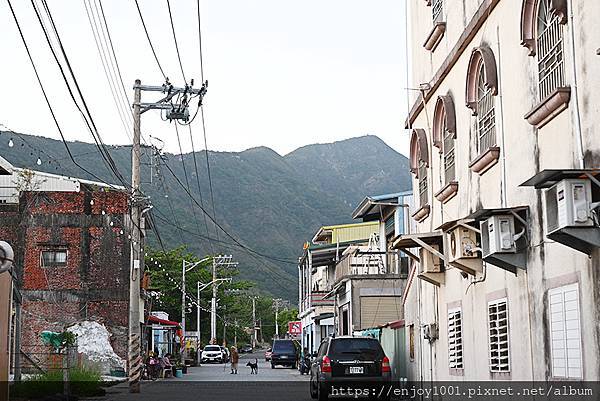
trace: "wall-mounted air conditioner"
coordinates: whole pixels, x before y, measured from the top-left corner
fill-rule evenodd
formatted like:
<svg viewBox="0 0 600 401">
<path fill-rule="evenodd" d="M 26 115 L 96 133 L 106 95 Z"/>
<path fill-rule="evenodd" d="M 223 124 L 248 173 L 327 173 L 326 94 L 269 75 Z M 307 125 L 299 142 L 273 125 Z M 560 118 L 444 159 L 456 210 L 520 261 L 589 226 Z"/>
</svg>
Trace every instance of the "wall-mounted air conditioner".
<svg viewBox="0 0 600 401">
<path fill-rule="evenodd" d="M 424 324 L 422 327 L 422 332 L 423 338 L 431 342 L 434 341 L 439 338 L 439 332 L 437 323 L 432 323 L 428 324 Z"/>
<path fill-rule="evenodd" d="M 457 226 L 448 233 L 449 258 L 449 262 L 456 262 L 465 259 L 475 259 L 479 257 L 477 251 L 477 234 L 475 231 L 462 226 Z"/>
<path fill-rule="evenodd" d="M 565 228 L 582 227 L 588 227 L 594 224 L 591 216 L 590 205 L 592 200 L 591 185 L 590 181 L 582 179 L 564 179 L 545 191 L 546 219 L 546 228 L 547 234 L 551 234 Z"/>
<path fill-rule="evenodd" d="M 482 254 L 484 258 L 497 253 L 513 253 L 517 252 L 515 232 L 515 223 L 513 215 L 494 215 L 480 222 L 481 234 L 481 240 Z"/>
<path fill-rule="evenodd" d="M 421 271 L 423 273 L 438 273 L 443 272 L 443 263 L 441 259 L 436 255 L 424 248 L 419 248 L 419 255 Z M 439 247 L 436 245 L 432 245 L 433 248 L 439 251 Z"/>
</svg>

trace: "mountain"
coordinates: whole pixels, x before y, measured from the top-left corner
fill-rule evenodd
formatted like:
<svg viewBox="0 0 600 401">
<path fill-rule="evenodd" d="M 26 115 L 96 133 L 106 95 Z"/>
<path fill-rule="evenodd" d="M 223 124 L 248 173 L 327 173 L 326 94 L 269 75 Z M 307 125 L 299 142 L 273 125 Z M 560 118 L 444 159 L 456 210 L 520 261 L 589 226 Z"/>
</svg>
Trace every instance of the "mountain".
<svg viewBox="0 0 600 401">
<path fill-rule="evenodd" d="M 302 244 L 309 239 L 320 226 L 351 222 L 351 211 L 364 196 L 400 191 L 411 187 L 407 158 L 393 150 L 377 137 L 370 135 L 327 144 L 307 145 L 283 156 L 266 147 L 259 147 L 240 152 L 208 152 L 215 207 L 213 214 L 205 151 L 180 155 L 164 154 L 162 160 L 148 148 L 142 148 L 142 190 L 152 200 L 156 226 L 165 247 L 187 244 L 189 250 L 201 255 L 213 252 L 231 253 L 239 263 L 240 277 L 255 280 L 260 288 L 277 296 L 292 300 L 297 299 L 297 257 L 302 253 Z M 69 143 L 69 147 L 78 164 L 93 175 L 86 173 L 71 161 L 62 142 L 47 138 L 0 131 L 0 155 L 16 166 L 88 179 L 119 183 L 100 158 L 96 145 L 80 142 Z M 131 146 L 106 146 L 125 180 L 129 183 Z M 225 231 L 219 230 L 209 218 L 205 219 L 202 212 L 188 195 L 188 190 Z M 157 238 L 152 236 L 152 246 L 158 246 Z M 11 148 L 5 145 L 10 138 L 14 144 Z M 38 156 L 42 163 L 37 165 Z"/>
</svg>

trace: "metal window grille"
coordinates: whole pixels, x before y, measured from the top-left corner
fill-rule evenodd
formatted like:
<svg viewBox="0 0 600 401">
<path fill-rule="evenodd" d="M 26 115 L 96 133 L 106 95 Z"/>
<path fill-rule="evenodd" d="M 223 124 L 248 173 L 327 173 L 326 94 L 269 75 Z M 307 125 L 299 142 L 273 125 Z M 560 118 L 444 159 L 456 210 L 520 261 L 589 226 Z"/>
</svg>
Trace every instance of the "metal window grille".
<svg viewBox="0 0 600 401">
<path fill-rule="evenodd" d="M 549 0 L 542 0 L 539 5 L 537 19 L 537 39 L 536 44 L 537 50 L 539 82 L 539 93 L 540 100 L 541 102 L 557 88 L 565 85 L 564 68 L 563 43 L 563 34 L 562 27 L 557 16 L 552 13 L 549 6 Z"/>
<path fill-rule="evenodd" d="M 478 79 L 477 119 L 478 149 L 480 154 L 496 144 L 495 114 L 494 99 L 491 88 L 488 88 L 485 84 L 483 66 L 483 62 L 479 68 Z"/>
<path fill-rule="evenodd" d="M 464 369 L 463 360 L 462 328 L 462 318 L 460 309 L 448 310 L 448 348 L 449 368 L 454 369 Z"/>
<path fill-rule="evenodd" d="M 489 366 L 490 372 L 510 372 L 509 340 L 508 315 L 508 307 L 506 298 L 488 303 L 488 318 L 489 340 Z"/>
<path fill-rule="evenodd" d="M 443 0 L 433 0 L 432 3 L 432 18 L 434 23 L 443 21 Z"/>
<path fill-rule="evenodd" d="M 447 131 L 445 122 L 442 127 L 443 139 L 443 155 L 445 176 L 445 185 L 455 180 L 455 145 L 454 136 L 451 132 Z"/>
<path fill-rule="evenodd" d="M 420 207 L 424 206 L 428 204 L 428 191 L 427 172 L 427 168 L 424 161 L 419 161 L 418 178 L 419 189 L 420 203 Z"/>
<path fill-rule="evenodd" d="M 552 289 L 548 293 L 550 308 L 549 312 L 552 362 L 552 376 L 556 378 L 583 378 L 580 320 L 578 284 L 573 284 L 568 286 Z"/>
</svg>

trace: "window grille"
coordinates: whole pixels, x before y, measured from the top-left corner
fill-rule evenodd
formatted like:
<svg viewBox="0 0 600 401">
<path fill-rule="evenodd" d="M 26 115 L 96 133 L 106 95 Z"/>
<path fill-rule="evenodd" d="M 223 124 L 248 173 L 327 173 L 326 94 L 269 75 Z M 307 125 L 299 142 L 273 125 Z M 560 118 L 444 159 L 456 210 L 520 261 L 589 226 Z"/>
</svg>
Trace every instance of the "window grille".
<svg viewBox="0 0 600 401">
<path fill-rule="evenodd" d="M 455 152 L 454 135 L 446 129 L 445 121 L 442 125 L 443 145 L 444 158 L 445 184 L 447 184 L 455 180 Z"/>
<path fill-rule="evenodd" d="M 492 89 L 485 85 L 484 66 L 482 62 L 478 74 L 478 88 L 477 111 L 477 120 L 478 148 L 479 154 L 496 145 L 495 116 L 494 98 L 492 94 Z"/>
<path fill-rule="evenodd" d="M 432 18 L 434 23 L 443 21 L 443 0 L 433 0 L 432 3 Z"/>
<path fill-rule="evenodd" d="M 51 250 L 42 250 L 40 255 L 41 263 L 41 267 L 52 267 L 67 266 L 67 250 L 61 249 L 53 249 Z"/>
<path fill-rule="evenodd" d="M 539 94 L 541 102 L 557 88 L 565 85 L 564 70 L 563 43 L 563 36 L 562 27 L 559 21 L 559 17 L 553 14 L 550 9 L 549 0 L 541 0 L 539 4 L 537 19 L 537 38 L 536 43 L 537 51 L 539 82 Z"/>
<path fill-rule="evenodd" d="M 422 207 L 428 204 L 428 191 L 427 172 L 427 168 L 425 162 L 421 160 L 419 163 L 418 176 L 419 191 L 420 201 L 420 206 Z"/>
<path fill-rule="evenodd" d="M 579 296 L 577 284 L 562 287 L 553 289 L 548 292 L 549 301 L 551 349 L 552 357 L 552 376 L 558 378 L 583 378 L 582 365 Z"/>
<path fill-rule="evenodd" d="M 508 315 L 507 299 L 502 299 L 488 303 L 489 354 L 489 366 L 490 372 L 510 372 L 509 342 Z"/>
<path fill-rule="evenodd" d="M 449 368 L 454 369 L 464 369 L 463 360 L 462 328 L 462 318 L 460 309 L 448 310 L 448 348 Z"/>
</svg>

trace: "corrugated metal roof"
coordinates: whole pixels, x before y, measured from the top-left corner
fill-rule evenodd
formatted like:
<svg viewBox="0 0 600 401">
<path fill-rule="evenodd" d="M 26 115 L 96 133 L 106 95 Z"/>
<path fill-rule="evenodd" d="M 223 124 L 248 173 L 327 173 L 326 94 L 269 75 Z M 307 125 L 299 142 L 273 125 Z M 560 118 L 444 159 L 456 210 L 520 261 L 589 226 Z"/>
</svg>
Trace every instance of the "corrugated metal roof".
<svg viewBox="0 0 600 401">
<path fill-rule="evenodd" d="M 319 229 L 313 238 L 313 242 L 322 242 L 318 238 L 328 237 L 332 237 L 327 241 L 330 243 L 337 243 L 361 240 L 368 240 L 372 234 L 379 232 L 379 223 L 375 221 L 371 222 L 368 222 L 328 226 L 324 226 Z"/>
</svg>

